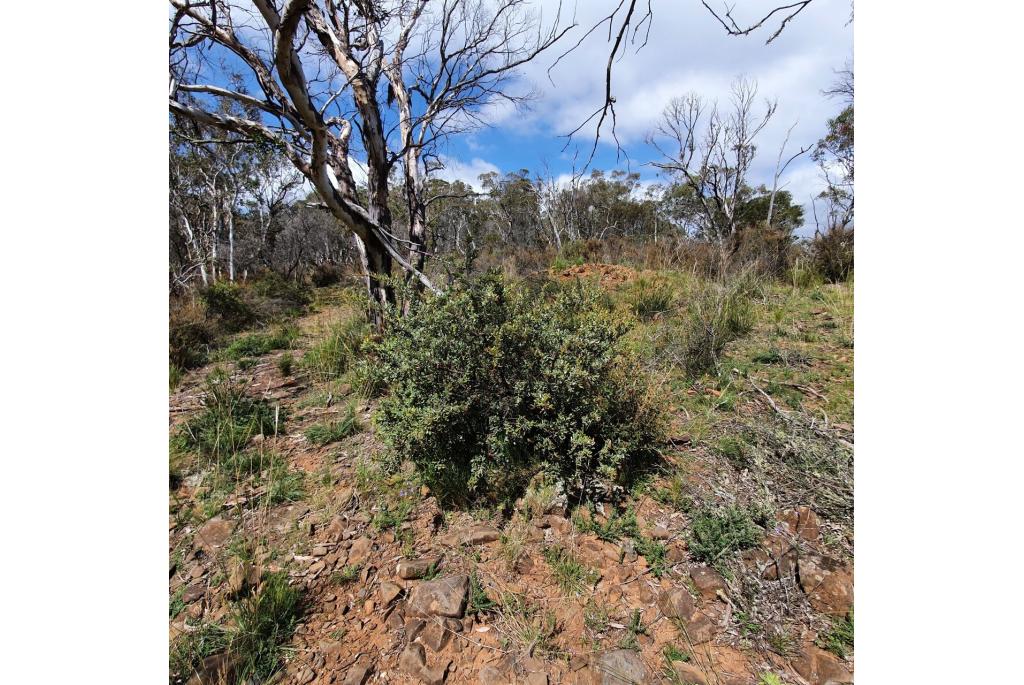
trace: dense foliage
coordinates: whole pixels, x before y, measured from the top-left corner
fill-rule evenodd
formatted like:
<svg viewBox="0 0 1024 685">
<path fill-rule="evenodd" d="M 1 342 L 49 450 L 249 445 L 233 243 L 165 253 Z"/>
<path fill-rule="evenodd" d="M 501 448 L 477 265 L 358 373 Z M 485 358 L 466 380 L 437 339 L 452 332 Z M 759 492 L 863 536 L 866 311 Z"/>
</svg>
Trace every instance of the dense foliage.
<svg viewBox="0 0 1024 685">
<path fill-rule="evenodd" d="M 517 493 L 536 472 L 546 469 L 575 491 L 586 487 L 596 478 L 621 479 L 652 453 L 662 429 L 661 413 L 652 399 L 646 380 L 618 344 L 628 325 L 601 305 L 596 293 L 577 283 L 553 293 L 530 294 L 509 285 L 496 275 L 488 275 L 420 305 L 404 318 L 393 317 L 389 334 L 376 348 L 381 379 L 390 388 L 376 417 L 380 433 L 399 458 L 413 460 L 427 483 L 445 495 L 502 497 Z"/>
</svg>

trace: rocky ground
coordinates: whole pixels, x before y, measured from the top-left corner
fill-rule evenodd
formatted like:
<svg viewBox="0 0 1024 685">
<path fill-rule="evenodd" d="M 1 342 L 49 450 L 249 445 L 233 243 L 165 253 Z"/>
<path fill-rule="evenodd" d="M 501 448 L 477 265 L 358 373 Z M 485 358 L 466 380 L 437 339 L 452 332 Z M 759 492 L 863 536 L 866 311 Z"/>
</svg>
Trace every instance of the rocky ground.
<svg viewBox="0 0 1024 685">
<path fill-rule="evenodd" d="M 691 555 L 693 500 L 742 501 L 745 491 L 787 482 L 770 469 L 738 468 L 701 438 L 686 434 L 688 411 L 680 406 L 675 438 L 664 448 L 665 468 L 641 486 L 576 510 L 555 489 L 539 487 L 520 500 L 511 515 L 488 511 L 444 511 L 411 469 L 385 474 L 373 461 L 381 449 L 372 432 L 373 401 L 356 400 L 360 431 L 319 447 L 305 435 L 311 425 L 342 416 L 350 400 L 347 385 L 315 383 L 298 372 L 283 373 L 279 359 L 314 341 L 320 324 L 341 314 L 329 305 L 299 322 L 303 333 L 290 352 L 274 352 L 248 364 L 220 363 L 255 394 L 288 411 L 280 434 L 256 439 L 258 449 L 281 456 L 304 485 L 293 494 L 267 496 L 273 485 L 249 480 L 214 498 L 202 467 L 186 463 L 171 483 L 169 535 L 170 638 L 172 645 L 206 625 L 227 622 L 232 600 L 257 585 L 266 572 L 282 571 L 302 593 L 303 617 L 286 646 L 278 683 L 313 683 L 528 683 L 692 683 L 721 685 L 853 683 L 853 644 L 836 648 L 836 626 L 850 613 L 853 601 L 852 526 L 831 497 L 778 497 L 757 543 L 708 566 Z M 208 367 L 190 372 L 170 398 L 171 432 L 200 408 Z M 766 402 L 753 390 L 742 395 L 735 410 L 792 431 L 793 412 Z M 212 654 L 179 681 L 233 682 L 231 656 Z M 847 445 L 853 435 L 826 422 Z"/>
</svg>

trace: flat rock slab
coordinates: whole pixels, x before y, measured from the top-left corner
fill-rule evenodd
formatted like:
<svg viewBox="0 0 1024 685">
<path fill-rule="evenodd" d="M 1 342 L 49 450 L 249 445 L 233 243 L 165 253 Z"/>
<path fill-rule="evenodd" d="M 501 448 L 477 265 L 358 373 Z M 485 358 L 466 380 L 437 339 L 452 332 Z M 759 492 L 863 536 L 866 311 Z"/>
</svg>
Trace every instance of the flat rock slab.
<svg viewBox="0 0 1024 685">
<path fill-rule="evenodd" d="M 598 658 L 593 667 L 592 685 L 641 685 L 649 682 L 646 666 L 635 651 L 623 649 L 619 649 L 604 653 Z"/>
<path fill-rule="evenodd" d="M 399 578 L 409 580 L 422 578 L 430 571 L 431 567 L 436 568 L 440 561 L 440 557 L 430 557 L 418 559 L 400 561 L 397 566 L 396 571 Z"/>
<path fill-rule="evenodd" d="M 267 524 L 269 528 L 278 533 L 287 533 L 294 529 L 297 525 L 299 520 L 308 513 L 309 509 L 308 505 L 300 503 L 283 505 L 270 510 L 267 515 Z"/>
<path fill-rule="evenodd" d="M 690 576 L 698 592 L 703 599 L 708 600 L 716 599 L 718 590 L 725 592 L 726 588 L 725 582 L 721 575 L 712 569 L 705 567 L 698 567 L 690 570 Z"/>
<path fill-rule="evenodd" d="M 349 551 L 347 564 L 352 566 L 361 565 L 367 560 L 372 549 L 372 541 L 367 537 L 361 537 L 353 541 Z"/>
<path fill-rule="evenodd" d="M 234 521 L 217 518 L 213 518 L 206 522 L 195 534 L 194 543 L 196 547 L 209 554 L 224 546 L 234 531 L 236 526 Z"/>
<path fill-rule="evenodd" d="M 465 534 L 465 541 L 471 545 L 476 545 L 485 544 L 496 541 L 500 538 L 500 531 L 490 526 L 478 526 L 471 529 Z"/>
<path fill-rule="evenodd" d="M 853 676 L 846 668 L 842 661 L 831 654 L 816 647 L 808 647 L 799 658 L 793 661 L 792 665 L 797 672 L 812 685 L 844 685 L 853 682 Z"/>
<path fill-rule="evenodd" d="M 349 668 L 344 681 L 342 681 L 342 685 L 365 685 L 372 672 L 373 667 L 372 663 L 366 662 L 358 663 Z"/>
<path fill-rule="evenodd" d="M 801 557 L 798 562 L 799 581 L 813 608 L 821 612 L 835 616 L 844 616 L 853 605 L 853 576 L 849 570 L 834 560 L 815 555 Z"/>
<path fill-rule="evenodd" d="M 426 616 L 441 616 L 455 618 L 461 618 L 464 612 L 468 598 L 469 586 L 469 578 L 465 575 L 457 575 L 421 583 L 412 589 L 408 602 L 408 609 L 411 613 Z"/>
<path fill-rule="evenodd" d="M 381 602 L 381 606 L 386 608 L 388 606 L 403 592 L 402 588 L 396 584 L 391 582 L 382 582 L 378 589 L 378 593 Z"/>
</svg>

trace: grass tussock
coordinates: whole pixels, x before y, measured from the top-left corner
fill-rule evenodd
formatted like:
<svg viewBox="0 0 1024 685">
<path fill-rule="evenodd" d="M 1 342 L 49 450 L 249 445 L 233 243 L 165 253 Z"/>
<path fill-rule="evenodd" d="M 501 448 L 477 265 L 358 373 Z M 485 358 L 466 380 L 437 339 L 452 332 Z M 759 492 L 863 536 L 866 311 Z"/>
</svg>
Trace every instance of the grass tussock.
<svg viewBox="0 0 1024 685">
<path fill-rule="evenodd" d="M 279 327 L 273 333 L 252 333 L 241 337 L 232 342 L 224 351 L 224 356 L 228 359 L 237 361 L 246 357 L 259 357 L 279 349 L 288 349 L 300 333 L 294 325 L 284 325 Z"/>
<path fill-rule="evenodd" d="M 186 421 L 175 437 L 175 447 L 197 452 L 201 455 L 218 460 L 229 458 L 242 449 L 257 435 L 271 435 L 280 430 L 283 423 L 282 412 L 264 399 L 251 397 L 244 386 L 231 380 L 227 373 L 219 370 L 211 373 L 207 379 L 202 412 Z"/>
<path fill-rule="evenodd" d="M 339 441 L 359 431 L 359 424 L 355 405 L 350 403 L 345 414 L 340 420 L 336 421 L 315 424 L 306 429 L 304 434 L 307 440 L 316 446 L 320 446 Z"/>
<path fill-rule="evenodd" d="M 302 358 L 301 365 L 314 380 L 326 381 L 340 378 L 353 367 L 365 348 L 369 333 L 369 324 L 362 318 L 357 316 L 348 319 L 328 329 L 318 342 L 306 352 Z"/>
<path fill-rule="evenodd" d="M 551 570 L 553 579 L 563 594 L 570 596 L 579 596 L 591 589 L 600 577 L 598 572 L 579 561 L 571 552 L 560 546 L 549 546 L 542 551 L 544 558 Z"/>
</svg>

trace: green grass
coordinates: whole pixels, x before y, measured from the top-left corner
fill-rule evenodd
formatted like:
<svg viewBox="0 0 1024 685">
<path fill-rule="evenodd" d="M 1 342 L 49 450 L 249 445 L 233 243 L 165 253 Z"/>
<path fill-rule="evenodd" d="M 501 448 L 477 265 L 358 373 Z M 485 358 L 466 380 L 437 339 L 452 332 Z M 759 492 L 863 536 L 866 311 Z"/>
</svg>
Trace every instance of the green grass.
<svg viewBox="0 0 1024 685">
<path fill-rule="evenodd" d="M 248 395 L 244 386 L 231 380 L 225 372 L 216 369 L 206 380 L 206 392 L 202 401 L 203 409 L 196 415 L 187 420 L 177 433 L 173 446 L 178 449 L 194 451 L 204 456 L 219 460 L 229 458 L 242 448 L 257 434 L 270 435 L 283 424 L 283 412 L 279 411 L 264 399 Z"/>
<path fill-rule="evenodd" d="M 660 577 L 667 571 L 666 546 L 643 535 L 638 526 L 635 513 L 631 508 L 623 512 L 613 511 L 602 524 L 594 518 L 593 510 L 588 517 L 577 512 L 574 521 L 577 528 L 581 533 L 592 533 L 604 541 L 615 542 L 628 537 L 634 541 L 634 549 L 639 555 L 644 557 L 655 576 Z"/>
<path fill-rule="evenodd" d="M 177 365 L 172 362 L 169 365 L 169 389 L 173 391 L 175 389 L 179 386 L 183 378 L 184 374 L 183 370 Z"/>
<path fill-rule="evenodd" d="M 552 572 L 552 576 L 562 593 L 568 596 L 578 596 L 591 589 L 600 577 L 596 571 L 581 563 L 567 550 L 558 546 L 551 546 L 544 549 L 543 555 Z"/>
<path fill-rule="evenodd" d="M 299 333 L 297 328 L 291 325 L 286 325 L 278 328 L 272 333 L 266 333 L 260 332 L 247 334 L 234 340 L 223 352 L 223 356 L 227 359 L 238 361 L 248 357 L 259 357 L 265 355 L 274 350 L 289 348 Z"/>
<path fill-rule="evenodd" d="M 359 430 L 359 425 L 354 404 L 350 404 L 343 418 L 337 421 L 315 424 L 306 429 L 305 436 L 313 445 L 321 446 L 330 443 L 339 441 L 353 434 Z"/>
<path fill-rule="evenodd" d="M 379 532 L 389 529 L 397 529 L 408 517 L 416 505 L 411 499 L 405 498 L 394 503 L 390 503 L 383 501 L 380 504 L 380 509 L 373 518 L 372 523 L 375 530 Z"/>
<path fill-rule="evenodd" d="M 483 587 L 477 571 L 473 570 L 470 574 L 470 588 L 469 597 L 467 605 L 467 613 L 471 615 L 485 613 L 492 611 L 498 606 L 496 602 L 490 598 Z"/>
<path fill-rule="evenodd" d="M 665 659 L 669 662 L 689 662 L 691 658 L 689 654 L 678 649 L 675 645 L 670 644 L 665 646 L 663 652 Z"/>
<path fill-rule="evenodd" d="M 632 613 L 629 622 L 626 627 L 627 632 L 623 639 L 619 642 L 619 648 L 628 649 L 639 651 L 640 648 L 638 640 L 639 636 L 647 633 L 647 627 L 642 624 L 642 609 L 635 609 Z"/>
<path fill-rule="evenodd" d="M 171 643 L 169 651 L 169 669 L 174 683 L 174 676 L 178 676 L 182 682 L 186 681 L 199 667 L 206 658 L 226 649 L 229 641 L 228 633 L 221 627 L 208 623 L 204 623 L 191 631 L 183 634 Z"/>
<path fill-rule="evenodd" d="M 197 495 L 196 502 L 203 511 L 205 519 L 216 514 L 230 495 L 245 490 L 245 485 L 254 488 L 263 486 L 263 495 L 249 502 L 249 506 L 264 504 L 272 505 L 302 499 L 305 494 L 305 476 L 302 472 L 291 469 L 281 456 L 271 451 L 250 449 L 232 454 L 213 463 L 213 467 L 204 478 L 205 489 Z"/>
<path fill-rule="evenodd" d="M 228 650 L 238 661 L 237 682 L 246 682 L 251 679 L 261 683 L 277 671 L 283 651 L 283 646 L 291 636 L 301 616 L 301 594 L 298 588 L 289 584 L 286 572 L 268 574 L 258 589 L 234 605 L 231 614 L 234 624 L 230 631 Z"/>
<path fill-rule="evenodd" d="M 765 532 L 756 525 L 748 512 L 737 507 L 728 507 L 722 511 L 704 510 L 694 516 L 691 526 L 691 537 L 689 543 L 689 551 L 694 559 L 711 564 L 719 562 L 725 555 L 757 545 Z"/>
<path fill-rule="evenodd" d="M 608 608 L 605 604 L 597 602 L 592 597 L 584 607 L 584 623 L 585 627 L 595 633 L 599 634 L 604 632 L 608 629 L 610 621 L 610 614 Z"/>
<path fill-rule="evenodd" d="M 171 597 L 169 603 L 169 615 L 170 619 L 174 619 L 184 610 L 185 606 L 183 599 L 183 595 L 187 587 L 183 585 Z"/>
<path fill-rule="evenodd" d="M 830 629 L 819 636 L 815 643 L 821 647 L 841 658 L 845 658 L 854 645 L 854 616 L 852 608 L 846 617 L 834 621 Z"/>
<path fill-rule="evenodd" d="M 284 376 L 288 376 L 292 373 L 295 361 L 293 355 L 289 352 L 282 355 L 277 361 L 277 367 L 280 373 Z"/>
<path fill-rule="evenodd" d="M 358 565 L 346 565 L 341 570 L 334 573 L 331 578 L 331 582 L 336 585 L 342 585 L 350 583 L 356 580 L 359 576 L 362 566 L 357 564 Z"/>
<path fill-rule="evenodd" d="M 304 354 L 301 364 L 314 379 L 322 381 L 340 378 L 345 372 L 349 370 L 362 353 L 369 331 L 369 326 L 363 317 L 355 316 L 329 329 L 320 340 Z"/>
<path fill-rule="evenodd" d="M 675 292 L 670 284 L 661 279 L 638 278 L 627 291 L 625 298 L 628 307 L 633 314 L 642 319 L 649 319 L 656 315 L 664 313 L 673 307 L 675 299 Z"/>
</svg>

